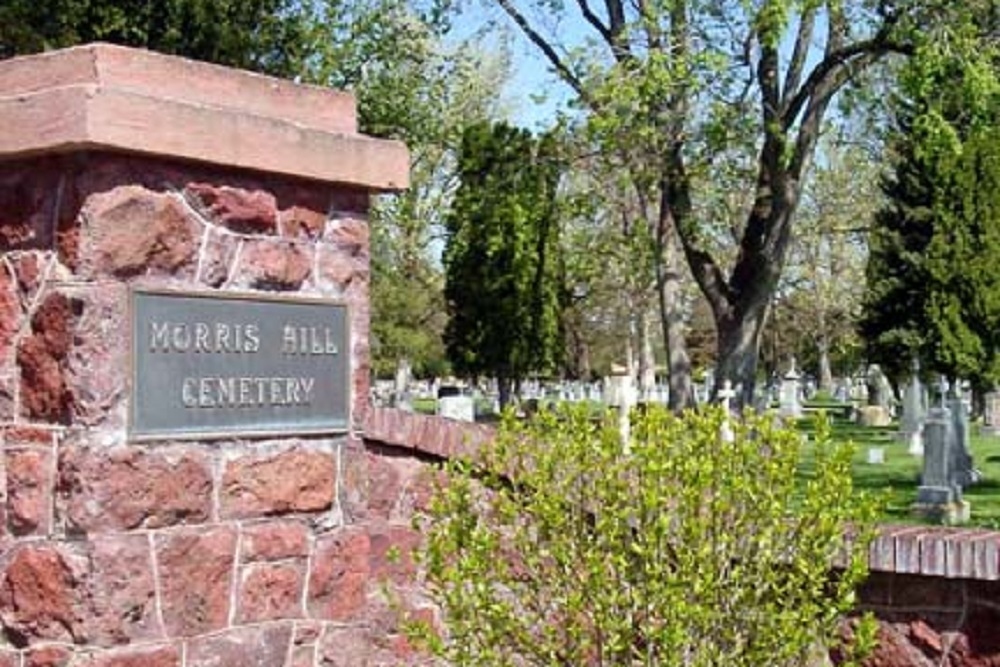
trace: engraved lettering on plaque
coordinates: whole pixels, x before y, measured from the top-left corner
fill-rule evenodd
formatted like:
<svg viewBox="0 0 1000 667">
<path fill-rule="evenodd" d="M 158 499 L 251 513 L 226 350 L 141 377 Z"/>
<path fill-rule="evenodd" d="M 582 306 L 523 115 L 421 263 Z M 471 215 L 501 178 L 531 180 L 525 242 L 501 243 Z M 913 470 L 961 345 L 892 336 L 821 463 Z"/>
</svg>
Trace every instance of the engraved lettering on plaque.
<svg viewBox="0 0 1000 667">
<path fill-rule="evenodd" d="M 344 353 L 348 340 L 348 317 L 345 305 L 322 300 L 201 293 L 163 292 L 134 289 L 132 295 L 132 391 L 130 405 L 130 436 L 135 440 L 170 438 L 200 438 L 340 432 L 346 430 L 350 403 L 349 360 Z"/>
</svg>

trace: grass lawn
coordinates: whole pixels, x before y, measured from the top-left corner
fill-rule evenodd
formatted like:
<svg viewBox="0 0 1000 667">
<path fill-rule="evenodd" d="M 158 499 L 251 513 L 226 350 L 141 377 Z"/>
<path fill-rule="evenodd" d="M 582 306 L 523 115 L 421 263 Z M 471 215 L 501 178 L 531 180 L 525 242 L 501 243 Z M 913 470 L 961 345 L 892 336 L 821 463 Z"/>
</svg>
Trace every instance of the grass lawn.
<svg viewBox="0 0 1000 667">
<path fill-rule="evenodd" d="M 853 441 L 857 447 L 854 459 L 854 479 L 857 487 L 876 493 L 883 504 L 885 522 L 916 523 L 920 520 L 911 514 L 910 507 L 916 500 L 923 460 L 907 454 L 907 444 L 894 438 L 899 426 L 881 427 L 863 427 L 839 417 L 832 420 L 832 430 L 834 439 Z M 971 504 L 971 525 L 1000 530 L 1000 437 L 977 436 L 974 424 L 971 442 L 974 464 L 983 474 L 979 483 L 966 489 L 963 497 Z M 868 464 L 869 447 L 884 447 L 884 464 Z M 813 430 L 812 419 L 805 419 L 799 425 L 802 432 L 809 433 Z M 809 475 L 810 459 L 807 455 L 801 470 L 802 474 Z"/>
</svg>

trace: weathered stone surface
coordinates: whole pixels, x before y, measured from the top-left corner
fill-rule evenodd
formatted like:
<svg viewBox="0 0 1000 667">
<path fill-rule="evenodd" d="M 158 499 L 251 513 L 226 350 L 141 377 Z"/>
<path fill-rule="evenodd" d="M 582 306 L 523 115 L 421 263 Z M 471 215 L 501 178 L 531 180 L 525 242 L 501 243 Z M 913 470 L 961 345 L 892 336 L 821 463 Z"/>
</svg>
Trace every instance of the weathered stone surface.
<svg viewBox="0 0 1000 667">
<path fill-rule="evenodd" d="M 239 265 L 234 280 L 236 284 L 256 289 L 282 291 L 298 290 L 311 273 L 312 261 L 312 251 L 306 245 L 294 242 L 264 239 L 248 239 L 243 243 Z"/>
<path fill-rule="evenodd" d="M 293 650 L 291 658 L 291 663 L 289 667 L 315 667 L 315 660 L 316 648 L 313 646 L 296 646 Z"/>
<path fill-rule="evenodd" d="M 334 290 L 339 294 L 344 294 L 354 281 L 359 280 L 368 281 L 369 267 L 367 256 L 357 256 L 342 252 L 329 245 L 322 245 L 317 248 L 317 270 L 316 283 L 323 290 Z"/>
<path fill-rule="evenodd" d="M 297 522 L 271 522 L 261 524 L 244 526 L 242 533 L 242 558 L 244 562 L 265 561 L 271 561 L 304 556 L 308 555 L 308 531 L 304 524 Z"/>
<path fill-rule="evenodd" d="M 421 543 L 421 536 L 410 527 L 399 525 L 380 525 L 372 527 L 369 531 L 370 545 L 370 566 L 372 578 L 380 581 L 390 580 L 397 584 L 411 583 L 416 573 L 414 556 Z"/>
<path fill-rule="evenodd" d="M 17 652 L 0 649 L 0 667 L 21 667 L 21 658 L 19 653 Z"/>
<path fill-rule="evenodd" d="M 318 666 L 323 667 L 355 667 L 359 665 L 406 665 L 411 663 L 406 660 L 404 655 L 393 650 L 397 644 L 397 637 L 381 635 L 362 627 L 337 628 L 332 626 L 327 628 L 318 647 Z"/>
<path fill-rule="evenodd" d="M 290 624 L 276 624 L 268 626 L 236 629 L 222 634 L 197 638 L 189 643 L 186 662 L 186 667 L 285 667 L 292 630 Z"/>
<path fill-rule="evenodd" d="M 128 336 L 131 328 L 127 316 L 128 291 L 124 283 L 88 288 L 74 292 L 71 297 L 79 306 L 73 330 L 74 344 L 66 363 L 66 384 L 72 396 L 73 421 L 77 425 L 90 426 L 105 422 L 113 415 L 121 422 L 121 417 L 113 413 L 125 396 L 128 383 Z M 113 426 L 125 424 L 108 424 Z"/>
<path fill-rule="evenodd" d="M 331 209 L 337 213 L 346 217 L 362 217 L 367 214 L 370 207 L 370 198 L 369 193 L 363 190 L 339 188 L 332 193 Z"/>
<path fill-rule="evenodd" d="M 348 528 L 318 539 L 309 581 L 308 606 L 311 616 L 318 619 L 340 621 L 350 620 L 362 612 L 365 605 L 371 572 L 369 560 L 371 545 L 367 531 L 359 528 Z"/>
<path fill-rule="evenodd" d="M 43 639 L 72 641 L 82 636 L 80 621 L 76 612 L 77 598 L 76 586 L 78 582 L 68 562 L 57 549 L 47 546 L 25 546 L 20 548 L 7 565 L 0 579 L 0 618 L 8 633 L 24 644 L 33 643 Z"/>
<path fill-rule="evenodd" d="M 81 263 L 86 273 L 93 275 L 110 275 L 124 278 L 141 274 L 156 273 L 174 274 L 192 264 L 200 237 L 200 229 L 175 196 L 150 191 L 136 185 L 125 185 L 107 192 L 92 195 L 85 204 L 82 214 L 88 223 L 85 236 Z"/>
<path fill-rule="evenodd" d="M 222 482 L 221 497 L 222 514 L 227 517 L 248 517 L 290 512 L 309 512 L 325 510 L 331 506 L 335 489 L 335 462 L 331 453 L 293 449 L 274 455 L 250 455 L 228 462 Z"/>
<path fill-rule="evenodd" d="M 208 632 L 226 627 L 229 613 L 236 534 L 231 528 L 222 527 L 203 531 L 185 530 L 158 536 L 156 546 L 163 620 L 168 636 L 190 636 Z"/>
<path fill-rule="evenodd" d="M 248 623 L 289 618 L 297 618 L 302 616 L 301 602 L 304 579 L 304 566 L 298 563 L 268 563 L 244 567 L 241 575 L 238 618 L 240 623 Z"/>
<path fill-rule="evenodd" d="M 149 540 L 145 535 L 118 535 L 103 537 L 91 543 L 89 570 L 87 585 L 87 633 L 91 643 L 104 646 L 160 638 L 163 633 L 156 615 L 155 586 Z"/>
<path fill-rule="evenodd" d="M 6 352 L 12 344 L 15 336 L 22 324 L 22 311 L 18 295 L 16 278 L 4 267 L 0 265 L 0 348 L 4 353 L 2 357 L 6 357 Z M 0 360 L 0 367 L 4 364 Z"/>
<path fill-rule="evenodd" d="M 68 648 L 61 646 L 48 646 L 33 649 L 28 652 L 24 660 L 25 667 L 68 667 L 72 658 L 72 653 Z"/>
<path fill-rule="evenodd" d="M 154 450 L 126 447 L 111 449 L 95 449 L 77 446 L 65 446 L 62 451 L 59 467 L 59 488 L 65 502 L 61 503 L 69 527 L 75 530 L 89 532 L 151 528 L 203 522 L 210 517 L 212 503 L 212 477 L 210 464 L 202 453 L 193 449 L 171 458 Z"/>
<path fill-rule="evenodd" d="M 44 450 L 7 450 L 6 455 L 7 491 L 7 520 L 10 531 L 16 535 L 47 534 L 51 526 L 52 491 L 54 475 L 52 453 Z"/>
<path fill-rule="evenodd" d="M 208 183 L 190 183 L 186 189 L 186 193 L 196 206 L 213 222 L 239 233 L 273 234 L 276 230 L 278 215 L 275 197 L 270 192 L 215 185 Z"/>
<path fill-rule="evenodd" d="M 359 217 L 342 217 L 332 226 L 328 238 L 340 251 L 352 256 L 367 256 L 370 239 L 370 231 L 368 221 Z"/>
<path fill-rule="evenodd" d="M 169 645 L 164 646 L 130 647 L 101 653 L 87 659 L 79 667 L 181 667 L 181 654 L 178 647 Z"/>
<path fill-rule="evenodd" d="M 281 211 L 279 215 L 279 225 L 283 236 L 296 238 L 317 239 L 323 235 L 327 219 L 326 211 L 315 209 L 304 206 L 292 206 Z"/>
<path fill-rule="evenodd" d="M 201 283 L 213 287 L 222 286 L 228 279 L 240 240 L 237 236 L 212 230 L 208 230 L 208 239 L 203 247 L 199 264 L 199 279 Z"/>
<path fill-rule="evenodd" d="M 65 375 L 67 359 L 73 342 L 72 326 L 83 304 L 60 293 L 52 293 L 44 300 L 32 317 L 31 324 L 32 333 L 23 339 L 18 350 L 18 361 L 21 371 L 21 398 L 22 410 L 26 417 L 42 421 L 69 423 L 73 400 L 67 384 Z"/>
<path fill-rule="evenodd" d="M 0 372 L 0 421 L 8 422 L 13 421 L 16 413 L 16 409 L 14 403 L 14 393 L 17 380 L 12 372 Z"/>
</svg>

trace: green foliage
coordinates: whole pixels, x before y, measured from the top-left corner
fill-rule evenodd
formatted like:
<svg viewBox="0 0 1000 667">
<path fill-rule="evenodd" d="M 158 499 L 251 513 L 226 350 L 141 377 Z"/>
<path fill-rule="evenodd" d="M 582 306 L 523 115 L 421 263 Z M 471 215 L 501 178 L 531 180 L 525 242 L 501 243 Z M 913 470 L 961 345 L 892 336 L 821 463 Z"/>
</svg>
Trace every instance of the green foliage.
<svg viewBox="0 0 1000 667">
<path fill-rule="evenodd" d="M 292 0 L 77 0 L 6 0 L 0 7 L 0 58 L 98 41 L 145 48 L 211 62 L 283 76 L 294 76 L 300 72 L 306 57 L 311 18 L 302 3 Z"/>
<path fill-rule="evenodd" d="M 771 416 L 746 415 L 730 444 L 720 440 L 723 412 L 714 408 L 674 416 L 661 408 L 633 413 L 633 436 L 626 454 L 613 421 L 595 422 L 590 412 L 578 409 L 544 412 L 525 424 L 506 415 L 493 446 L 482 448 L 472 462 L 451 464 L 433 500 L 426 528 L 428 535 L 422 558 L 430 588 L 444 612 L 445 636 L 429 636 L 431 648 L 454 665 L 683 665 L 740 667 L 801 665 L 835 642 L 837 621 L 854 606 L 854 590 L 865 574 L 874 505 L 851 486 L 851 447 L 833 444 L 825 421 L 817 427 L 810 478 L 801 485 L 794 475 L 803 450 L 798 433 L 778 427 Z M 870 626 L 862 622 L 859 637 L 871 639 Z M 831 568 L 840 559 L 843 570 Z"/>
<path fill-rule="evenodd" d="M 486 374 L 499 378 L 502 383 L 517 380 L 533 371 L 544 372 L 555 367 L 559 346 L 559 275 L 558 254 L 559 222 L 556 205 L 556 192 L 561 168 L 557 159 L 555 137 L 534 138 L 529 132 L 503 124 L 480 124 L 470 127 L 463 136 L 458 169 L 460 183 L 452 209 L 447 218 L 444 263 L 446 271 L 445 295 L 450 319 L 444 333 L 449 357 L 457 372 L 470 375 Z"/>
<path fill-rule="evenodd" d="M 1000 136 L 994 128 L 1000 116 L 1000 83 L 991 64 L 998 61 L 996 52 L 958 31 L 951 44 L 932 43 L 921 49 L 901 76 L 907 96 L 899 107 L 893 172 L 884 183 L 889 205 L 877 214 L 871 240 L 865 313 L 860 327 L 871 357 L 897 376 L 904 374 L 908 359 L 915 354 L 924 360 L 926 368 L 953 376 L 968 377 L 981 389 L 1000 379 L 1000 247 L 997 242 L 1000 231 L 1000 152 L 995 145 Z"/>
</svg>

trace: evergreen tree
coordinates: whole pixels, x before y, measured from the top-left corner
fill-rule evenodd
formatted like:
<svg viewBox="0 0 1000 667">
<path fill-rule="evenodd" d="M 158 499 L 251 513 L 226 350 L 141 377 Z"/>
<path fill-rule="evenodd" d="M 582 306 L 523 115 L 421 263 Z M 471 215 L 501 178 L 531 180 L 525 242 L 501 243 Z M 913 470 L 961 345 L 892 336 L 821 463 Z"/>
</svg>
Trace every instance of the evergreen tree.
<svg viewBox="0 0 1000 667">
<path fill-rule="evenodd" d="M 449 317 L 445 335 L 449 358 L 457 372 L 470 376 L 489 375 L 498 378 L 502 404 L 508 403 L 511 385 L 532 372 L 546 372 L 554 367 L 559 346 L 559 303 L 557 245 L 559 229 L 556 207 L 556 191 L 560 170 L 555 157 L 555 139 L 549 136 L 537 140 L 527 131 L 501 123 L 492 126 L 484 123 L 470 127 L 464 134 L 459 157 L 458 173 L 461 180 L 451 212 L 446 219 L 446 245 L 444 255 L 446 275 L 445 295 Z"/>
<path fill-rule="evenodd" d="M 875 217 L 868 271 L 868 290 L 860 329 L 871 360 L 881 363 L 896 377 L 904 374 L 911 356 L 919 356 L 928 370 L 970 379 L 980 389 L 1000 379 L 1000 243 L 1000 151 L 995 145 L 1000 135 L 994 127 L 1000 115 L 1000 82 L 995 71 L 996 56 L 981 43 L 958 32 L 953 43 L 926 45 L 907 66 L 900 81 L 907 98 L 898 111 L 893 172 L 883 184 L 890 204 Z M 970 25 L 967 35 L 980 34 L 982 27 Z"/>
</svg>

